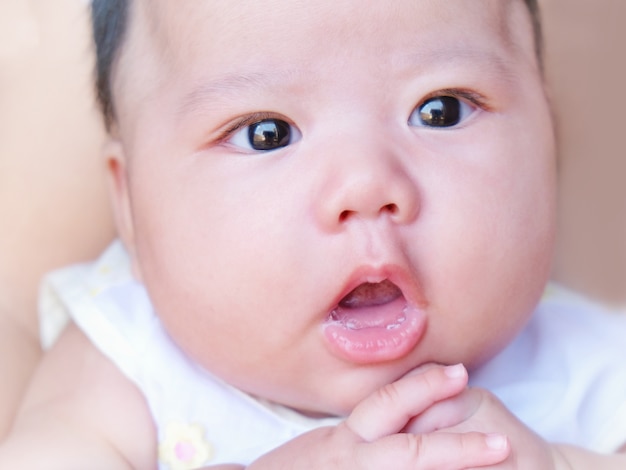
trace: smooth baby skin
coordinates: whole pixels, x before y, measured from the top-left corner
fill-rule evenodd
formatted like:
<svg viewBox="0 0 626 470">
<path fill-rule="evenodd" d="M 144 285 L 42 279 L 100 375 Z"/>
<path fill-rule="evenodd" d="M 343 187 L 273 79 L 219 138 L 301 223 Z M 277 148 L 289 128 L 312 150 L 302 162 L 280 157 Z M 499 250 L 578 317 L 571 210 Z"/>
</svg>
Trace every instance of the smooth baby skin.
<svg viewBox="0 0 626 470">
<path fill-rule="evenodd" d="M 402 1 L 389 5 L 342 0 L 337 2 L 265 2 L 263 19 L 252 2 L 135 2 L 131 14 L 132 21 L 113 81 L 118 117 L 108 156 L 115 185 L 114 200 L 123 241 L 166 329 L 183 350 L 209 371 L 242 390 L 311 414 L 347 415 L 366 396 L 424 363 L 464 364 L 471 370 L 499 351 L 523 327 L 540 297 L 549 272 L 554 226 L 554 139 L 551 118 L 536 57 L 530 20 L 522 2 L 481 1 L 481 9 L 465 2 Z M 339 307 L 356 287 L 389 280 L 403 295 L 391 303 L 347 313 Z M 449 128 L 424 124 L 419 114 L 442 97 L 457 101 L 460 115 Z M 259 123 L 274 124 L 285 144 L 266 152 L 250 147 L 248 131 L 259 131 Z M 349 325 L 364 318 L 372 328 L 352 329 Z"/>
<path fill-rule="evenodd" d="M 261 9 L 256 1 L 137 1 L 132 4 L 131 25 L 114 72 L 115 121 L 107 154 L 118 226 L 137 278 L 144 283 L 162 323 L 183 351 L 211 373 L 241 390 L 310 415 L 346 416 L 342 425 L 309 432 L 259 458 L 251 468 L 565 468 L 602 457 L 550 446 L 519 422 L 486 390 L 466 389 L 467 373 L 442 365 L 463 363 L 470 372 L 502 349 L 523 327 L 536 305 L 548 277 L 554 232 L 554 134 L 528 13 L 520 0 L 399 0 L 390 5 L 352 0 L 325 1 L 269 0 Z M 142 396 L 73 326 L 43 363 L 0 466 L 39 468 L 154 468 L 156 464 L 155 428 Z M 43 448 L 44 463 L 28 449 Z"/>
<path fill-rule="evenodd" d="M 155 468 L 156 440 L 151 424 L 151 419 L 140 394 L 88 341 L 75 327 L 70 327 L 63 337 L 46 357 L 35 377 L 35 383 L 20 412 L 15 431 L 0 449 L 1 467 L 55 470 L 86 469 L 132 469 Z M 466 386 L 467 375 L 462 367 L 447 368 L 436 366 L 424 372 L 410 376 L 373 394 L 357 406 L 353 415 L 336 428 L 322 428 L 302 436 L 270 453 L 253 464 L 250 468 L 345 468 L 364 469 L 383 468 L 392 463 L 400 469 L 427 469 L 462 468 L 497 462 L 506 457 L 509 448 L 496 438 L 496 449 L 488 447 L 494 436 L 477 433 L 455 433 L 419 435 L 399 433 L 412 415 L 417 414 L 439 400 L 456 394 Z M 210 468 L 242 468 L 238 466 L 224 465 Z"/>
</svg>

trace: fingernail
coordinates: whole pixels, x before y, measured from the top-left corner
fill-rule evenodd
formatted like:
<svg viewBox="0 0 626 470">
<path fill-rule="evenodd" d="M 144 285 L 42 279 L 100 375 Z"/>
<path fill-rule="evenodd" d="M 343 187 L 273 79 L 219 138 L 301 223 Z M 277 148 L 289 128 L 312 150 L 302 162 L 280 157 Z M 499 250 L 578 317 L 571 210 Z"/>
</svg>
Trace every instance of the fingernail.
<svg viewBox="0 0 626 470">
<path fill-rule="evenodd" d="M 450 378 L 458 379 L 459 378 L 464 377 L 466 372 L 464 367 L 463 364 L 456 364 L 458 365 L 454 365 L 445 367 L 444 371 L 446 375 Z"/>
<path fill-rule="evenodd" d="M 488 448 L 499 451 L 505 449 L 507 445 L 507 440 L 506 436 L 499 434 L 490 434 L 485 437 L 485 441 Z"/>
</svg>

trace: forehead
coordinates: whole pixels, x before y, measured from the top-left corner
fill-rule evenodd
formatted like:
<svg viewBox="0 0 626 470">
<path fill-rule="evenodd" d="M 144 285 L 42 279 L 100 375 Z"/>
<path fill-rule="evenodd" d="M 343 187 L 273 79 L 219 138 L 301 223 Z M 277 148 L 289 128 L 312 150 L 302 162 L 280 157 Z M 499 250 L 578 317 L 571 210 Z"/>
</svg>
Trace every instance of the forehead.
<svg viewBox="0 0 626 470">
<path fill-rule="evenodd" d="M 268 0 L 261 2 L 250 0 L 181 0 L 174 2 L 167 0 L 138 0 L 133 2 L 130 29 L 122 56 L 121 75 L 124 86 L 140 83 L 142 87 L 126 94 L 137 96 L 148 95 L 151 89 L 161 87 L 170 79 L 183 76 L 201 76 L 199 80 L 207 79 L 207 75 L 239 75 L 241 70 L 248 70 L 242 80 L 254 79 L 256 70 L 271 69 L 279 71 L 274 75 L 279 78 L 296 70 L 311 75 L 333 77 L 339 70 L 331 65 L 345 64 L 341 71 L 351 74 L 350 65 L 356 63 L 359 56 L 368 58 L 370 66 L 386 69 L 408 64 L 436 62 L 441 64 L 460 57 L 470 60 L 481 57 L 492 63 L 522 59 L 535 62 L 532 27 L 526 8 L 521 0 L 396 0 L 388 2 L 353 0 Z"/>
<path fill-rule="evenodd" d="M 161 52 L 175 52 L 179 55 L 183 48 L 204 39 L 211 39 L 203 46 L 218 49 L 227 48 L 235 42 L 248 42 L 251 48 L 261 46 L 264 40 L 278 37 L 297 39 L 331 34 L 338 39 L 350 40 L 367 35 L 377 40 L 392 39 L 386 27 L 390 24 L 396 25 L 399 31 L 407 27 L 417 33 L 422 28 L 431 29 L 435 33 L 447 34 L 445 28 L 463 20 L 465 24 L 474 24 L 477 29 L 497 34 L 491 39 L 516 40 L 514 33 L 520 23 L 519 12 L 527 13 L 522 0 L 445 0 L 397 0 L 390 2 L 347 0 L 268 0 L 261 2 L 250 0 L 182 0 L 175 2 L 164 0 L 136 0 L 135 19 L 139 21 L 145 20 L 148 24 L 147 29 Z M 526 34 L 530 32 L 528 18 L 524 18 Z M 266 46 L 281 47 L 279 43 Z M 263 33 L 267 38 L 258 36 Z"/>
</svg>

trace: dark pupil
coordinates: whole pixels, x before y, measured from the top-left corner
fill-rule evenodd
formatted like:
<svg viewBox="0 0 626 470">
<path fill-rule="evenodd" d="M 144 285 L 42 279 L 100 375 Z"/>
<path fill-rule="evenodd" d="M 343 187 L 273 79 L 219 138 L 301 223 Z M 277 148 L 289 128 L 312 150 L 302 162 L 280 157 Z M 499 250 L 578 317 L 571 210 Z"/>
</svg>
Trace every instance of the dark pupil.
<svg viewBox="0 0 626 470">
<path fill-rule="evenodd" d="M 443 96 L 430 99 L 423 104 L 420 109 L 420 118 L 423 124 L 429 126 L 446 127 L 453 126 L 459 123 L 461 109 L 459 100 L 456 98 L 447 96 Z"/>
<path fill-rule="evenodd" d="M 267 119 L 254 124 L 250 125 L 248 130 L 249 140 L 253 149 L 258 150 L 273 150 L 290 144 L 290 128 L 289 124 L 283 121 L 274 119 Z"/>
</svg>

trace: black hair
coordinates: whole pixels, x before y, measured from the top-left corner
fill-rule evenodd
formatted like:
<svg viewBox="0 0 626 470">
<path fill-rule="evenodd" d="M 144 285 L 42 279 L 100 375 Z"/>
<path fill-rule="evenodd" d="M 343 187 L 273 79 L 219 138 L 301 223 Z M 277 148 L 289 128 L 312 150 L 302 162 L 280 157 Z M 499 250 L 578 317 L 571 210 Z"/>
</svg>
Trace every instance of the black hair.
<svg viewBox="0 0 626 470">
<path fill-rule="evenodd" d="M 91 0 L 91 16 L 96 55 L 96 75 L 95 80 L 96 94 L 108 130 L 115 120 L 115 113 L 112 94 L 112 70 L 128 28 L 130 0 Z"/>
<path fill-rule="evenodd" d="M 128 29 L 130 4 L 130 0 L 91 0 L 91 12 L 93 35 L 96 53 L 96 90 L 97 98 L 108 130 L 115 121 L 115 112 L 111 84 L 112 70 Z M 542 56 L 543 43 L 541 27 L 541 23 L 538 0 L 524 0 L 531 16 L 534 31 L 536 54 L 541 66 Z"/>
<path fill-rule="evenodd" d="M 544 43 L 542 29 L 542 25 L 540 9 L 538 0 L 524 0 L 530 14 L 533 28 L 535 49 L 536 55 L 540 66 L 543 70 L 543 51 Z"/>
</svg>

